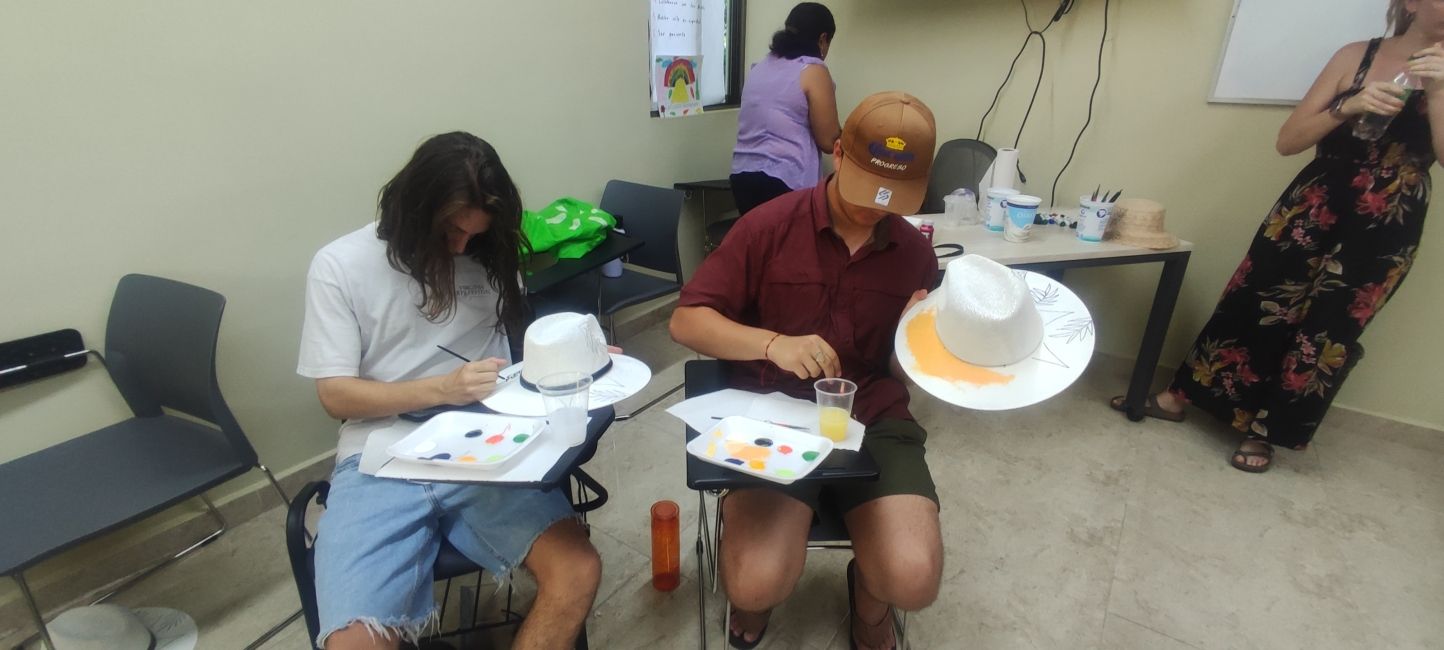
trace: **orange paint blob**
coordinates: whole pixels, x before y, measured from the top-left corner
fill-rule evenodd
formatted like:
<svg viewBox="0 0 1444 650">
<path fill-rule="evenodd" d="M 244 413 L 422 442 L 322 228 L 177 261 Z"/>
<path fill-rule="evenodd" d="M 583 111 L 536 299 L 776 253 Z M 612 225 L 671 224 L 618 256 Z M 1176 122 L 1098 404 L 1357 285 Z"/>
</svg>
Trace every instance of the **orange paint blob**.
<svg viewBox="0 0 1444 650">
<path fill-rule="evenodd" d="M 458 462 L 469 463 L 474 463 L 478 460 L 474 456 L 470 455 L 464 455 L 457 459 Z"/>
<path fill-rule="evenodd" d="M 906 330 L 907 344 L 918 368 L 922 373 L 950 381 L 981 385 L 998 385 L 1010 383 L 1015 377 L 958 360 L 945 348 L 935 329 L 936 309 L 927 309 L 920 313 L 908 323 Z"/>
<path fill-rule="evenodd" d="M 727 453 L 731 456 L 746 461 L 764 461 L 769 458 L 772 452 L 770 448 L 759 447 L 755 445 L 743 442 L 731 441 L 727 441 L 725 445 Z"/>
</svg>

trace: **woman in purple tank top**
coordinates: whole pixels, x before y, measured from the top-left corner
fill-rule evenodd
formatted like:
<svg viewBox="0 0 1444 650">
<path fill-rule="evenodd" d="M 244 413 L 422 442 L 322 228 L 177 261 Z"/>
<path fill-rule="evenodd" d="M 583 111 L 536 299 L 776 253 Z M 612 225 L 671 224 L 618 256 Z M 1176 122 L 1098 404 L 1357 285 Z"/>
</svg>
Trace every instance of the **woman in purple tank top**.
<svg viewBox="0 0 1444 650">
<path fill-rule="evenodd" d="M 823 63 L 836 30 L 832 13 L 820 3 L 806 2 L 796 5 L 788 15 L 784 28 L 774 34 L 768 55 L 749 69 L 742 94 L 738 136 L 731 169 L 731 185 L 739 214 L 745 214 L 754 207 L 786 192 L 815 186 L 820 180 L 820 153 L 830 153 L 840 132 L 833 79 Z"/>
</svg>

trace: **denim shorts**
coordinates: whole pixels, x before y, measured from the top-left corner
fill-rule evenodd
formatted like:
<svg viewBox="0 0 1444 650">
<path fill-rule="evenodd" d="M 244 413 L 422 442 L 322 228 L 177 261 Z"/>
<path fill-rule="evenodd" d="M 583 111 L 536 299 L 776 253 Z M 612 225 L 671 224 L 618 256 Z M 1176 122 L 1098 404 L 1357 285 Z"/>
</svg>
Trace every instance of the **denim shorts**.
<svg viewBox="0 0 1444 650">
<path fill-rule="evenodd" d="M 575 516 L 563 488 L 548 491 L 441 483 L 422 483 L 362 475 L 358 470 L 359 454 L 340 461 L 333 472 L 326 510 L 320 518 L 315 549 L 315 567 L 320 633 L 315 643 L 322 648 L 328 635 L 358 621 L 377 632 L 387 629 L 399 631 L 404 639 L 414 641 L 437 616 L 433 588 L 433 567 L 443 537 L 462 554 L 494 575 L 503 576 L 521 564 L 536 539 L 555 522 Z"/>
</svg>

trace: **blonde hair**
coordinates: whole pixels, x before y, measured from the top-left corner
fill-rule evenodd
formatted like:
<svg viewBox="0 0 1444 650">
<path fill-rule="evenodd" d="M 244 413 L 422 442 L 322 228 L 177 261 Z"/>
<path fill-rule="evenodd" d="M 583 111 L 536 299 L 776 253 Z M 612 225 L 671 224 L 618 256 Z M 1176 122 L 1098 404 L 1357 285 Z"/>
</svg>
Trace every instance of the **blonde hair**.
<svg viewBox="0 0 1444 650">
<path fill-rule="evenodd" d="M 1405 0 L 1390 0 L 1389 7 L 1387 14 L 1387 21 L 1389 28 L 1395 36 L 1405 34 L 1413 22 L 1414 16 L 1413 12 L 1408 12 L 1405 6 Z"/>
</svg>

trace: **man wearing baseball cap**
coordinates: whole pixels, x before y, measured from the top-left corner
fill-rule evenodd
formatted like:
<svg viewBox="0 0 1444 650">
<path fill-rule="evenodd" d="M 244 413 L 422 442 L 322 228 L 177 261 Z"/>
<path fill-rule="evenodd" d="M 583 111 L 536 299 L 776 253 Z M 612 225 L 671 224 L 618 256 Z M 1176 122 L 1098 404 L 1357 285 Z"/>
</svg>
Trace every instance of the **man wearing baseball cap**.
<svg viewBox="0 0 1444 650">
<path fill-rule="evenodd" d="M 856 556 L 848 568 L 854 642 L 862 648 L 893 648 L 893 608 L 917 611 L 936 599 L 942 565 L 937 495 L 924 457 L 926 434 L 909 413 L 907 391 L 893 356 L 893 336 L 900 316 L 932 286 L 937 261 L 926 239 L 900 216 L 917 212 L 926 190 L 936 139 L 933 114 L 919 99 L 899 91 L 870 95 L 849 116 L 833 151 L 836 173 L 815 187 L 791 192 L 759 206 L 742 218 L 684 288 L 669 327 L 675 341 L 704 354 L 728 361 L 731 386 L 813 399 L 815 379 L 840 376 L 858 384 L 853 416 L 867 427 L 863 445 L 880 466 L 879 480 L 821 486 L 802 484 L 730 491 L 722 507 L 726 525 L 720 551 L 723 579 L 734 611 L 729 636 L 733 647 L 753 648 L 766 631 L 770 611 L 790 594 L 803 569 L 809 526 L 820 499 L 842 510 Z"/>
</svg>

